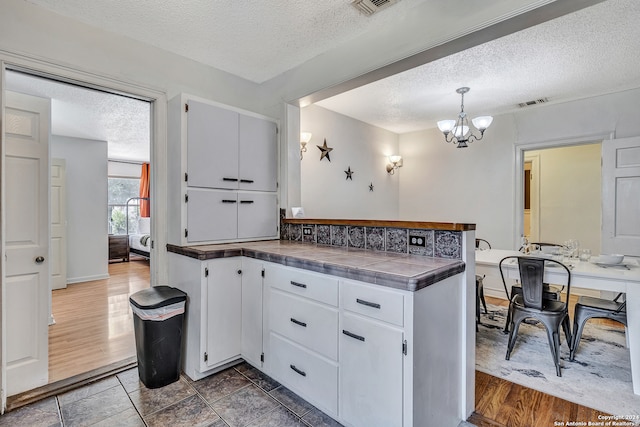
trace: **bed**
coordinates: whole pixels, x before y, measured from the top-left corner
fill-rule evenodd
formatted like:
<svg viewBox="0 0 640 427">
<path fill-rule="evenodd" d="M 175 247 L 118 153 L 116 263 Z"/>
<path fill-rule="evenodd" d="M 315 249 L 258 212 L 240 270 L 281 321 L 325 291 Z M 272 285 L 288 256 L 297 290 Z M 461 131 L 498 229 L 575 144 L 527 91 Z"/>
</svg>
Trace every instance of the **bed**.
<svg viewBox="0 0 640 427">
<path fill-rule="evenodd" d="M 129 243 L 129 253 L 139 255 L 148 259 L 150 258 L 151 243 L 150 234 L 150 217 L 139 217 L 138 213 L 140 200 L 149 200 L 145 198 L 130 198 L 127 202 L 127 232 Z M 135 218 L 137 218 L 137 232 L 130 232 L 129 224 L 135 224 Z M 133 223 L 130 222 L 129 215 L 135 212 Z"/>
</svg>

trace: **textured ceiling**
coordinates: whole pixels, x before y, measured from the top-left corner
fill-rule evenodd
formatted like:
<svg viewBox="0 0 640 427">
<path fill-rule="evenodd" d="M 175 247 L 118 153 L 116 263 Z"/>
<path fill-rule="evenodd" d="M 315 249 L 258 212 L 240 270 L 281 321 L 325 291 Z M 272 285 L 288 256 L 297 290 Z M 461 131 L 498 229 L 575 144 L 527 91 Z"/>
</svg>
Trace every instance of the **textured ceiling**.
<svg viewBox="0 0 640 427">
<path fill-rule="evenodd" d="M 471 91 L 465 98 L 465 108 L 471 116 L 505 113 L 514 109 L 518 103 L 545 97 L 552 103 L 640 87 L 640 28 L 636 21 L 640 14 L 640 0 L 607 0 L 602 3 L 487 43 L 319 102 L 320 106 L 398 133 L 435 127 L 436 120 L 454 117 L 459 110 L 460 99 L 454 89 L 470 85 Z M 258 82 L 282 73 L 353 38 L 368 36 L 373 32 L 400 37 L 403 17 L 416 10 L 432 12 L 424 18 L 425 45 L 454 36 L 505 18 L 531 6 L 544 4 L 547 0 L 485 0 L 482 8 L 470 8 L 471 0 L 403 0 L 368 19 L 349 6 L 350 0 L 326 0 L 322 2 L 291 0 L 264 2 L 253 0 L 193 0 L 186 3 L 173 0 L 95 0 L 26 0 L 41 6 L 101 28 L 120 33 Z M 79 88 L 23 81 L 25 77 L 17 75 L 6 80 L 10 89 L 52 98 L 54 107 L 53 128 L 57 134 L 109 141 L 109 154 L 111 158 L 147 160 L 149 155 L 149 104 L 112 95 L 82 92 Z M 558 0 L 568 5 L 577 0 Z"/>
<path fill-rule="evenodd" d="M 138 40 L 259 83 L 271 78 L 333 48 L 344 41 L 357 37 L 370 29 L 390 25 L 410 8 L 427 0 L 403 0 L 383 11 L 370 17 L 365 17 L 350 5 L 350 0 L 327 0 L 319 1 L 297 0 L 191 0 L 187 2 L 172 0 L 102 0 L 98 1 L 76 0 L 27 0 L 35 4 L 94 26 Z"/>
<path fill-rule="evenodd" d="M 459 87 L 468 86 L 472 89 L 465 97 L 465 110 L 472 117 L 488 114 L 493 115 L 514 110 L 519 103 L 546 97 L 550 103 L 559 102 L 640 87 L 640 26 L 637 21 L 640 16 L 640 0 L 609 0 L 602 3 L 487 43 L 316 103 L 323 107 L 397 133 L 402 133 L 435 127 L 438 120 L 455 118 L 460 106 L 460 96 L 454 91 Z"/>
<path fill-rule="evenodd" d="M 150 162 L 150 103 L 142 101 L 36 77 L 8 70 L 6 77 L 6 83 L 9 90 L 52 99 L 51 134 L 104 141 L 108 141 L 108 159 L 114 159 Z"/>
</svg>

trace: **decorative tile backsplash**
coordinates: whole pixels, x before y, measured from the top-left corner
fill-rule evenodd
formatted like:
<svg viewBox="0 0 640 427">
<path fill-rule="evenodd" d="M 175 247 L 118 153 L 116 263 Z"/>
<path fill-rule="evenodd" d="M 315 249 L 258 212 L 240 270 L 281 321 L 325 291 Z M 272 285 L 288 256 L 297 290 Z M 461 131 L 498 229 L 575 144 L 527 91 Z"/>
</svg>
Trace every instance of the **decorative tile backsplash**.
<svg viewBox="0 0 640 427">
<path fill-rule="evenodd" d="M 346 247 L 418 255 L 432 257 L 454 259 L 461 259 L 462 253 L 462 232 L 458 231 L 386 227 L 377 227 L 316 224 L 295 224 L 281 223 L 281 240 L 287 240 L 314 243 L 325 245 Z"/>
</svg>

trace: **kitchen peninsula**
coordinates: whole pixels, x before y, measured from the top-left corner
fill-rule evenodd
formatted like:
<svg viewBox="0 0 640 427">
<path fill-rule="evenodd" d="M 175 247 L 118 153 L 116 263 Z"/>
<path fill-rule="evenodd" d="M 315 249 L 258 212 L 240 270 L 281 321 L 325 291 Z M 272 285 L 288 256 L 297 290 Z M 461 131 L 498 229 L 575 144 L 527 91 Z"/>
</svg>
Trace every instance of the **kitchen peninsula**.
<svg viewBox="0 0 640 427">
<path fill-rule="evenodd" d="M 474 318 L 475 308 L 474 261 L 474 224 L 461 224 L 384 221 L 286 219 L 281 222 L 281 240 L 242 242 L 188 246 L 168 245 L 170 284 L 187 292 L 188 298 L 183 365 L 186 374 L 195 381 L 233 364 L 241 358 L 283 384 L 346 426 L 456 426 L 472 412 L 474 397 Z"/>
</svg>

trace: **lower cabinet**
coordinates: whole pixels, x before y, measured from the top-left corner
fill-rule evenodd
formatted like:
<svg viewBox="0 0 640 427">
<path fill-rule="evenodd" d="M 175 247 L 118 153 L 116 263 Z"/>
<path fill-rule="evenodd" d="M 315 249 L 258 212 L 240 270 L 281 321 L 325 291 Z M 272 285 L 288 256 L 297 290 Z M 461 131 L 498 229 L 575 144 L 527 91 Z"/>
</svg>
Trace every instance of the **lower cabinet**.
<svg viewBox="0 0 640 427">
<path fill-rule="evenodd" d="M 184 372 L 194 380 L 202 378 L 238 360 L 241 356 L 242 314 L 242 295 L 241 278 L 242 268 L 241 257 L 226 258 L 202 261 L 175 254 L 169 253 L 169 284 L 187 293 L 182 363 Z"/>
<path fill-rule="evenodd" d="M 347 427 L 371 427 L 456 426 L 468 414 L 461 414 L 463 395 L 465 317 L 459 309 L 464 292 L 463 275 L 450 277 L 417 292 L 398 290 L 243 257 L 222 258 L 202 261 L 171 253 L 169 259 L 170 284 L 187 292 L 187 300 L 183 368 L 190 378 L 197 380 L 234 364 L 243 358 Z M 474 306 L 465 313 L 472 318 Z"/>
<path fill-rule="evenodd" d="M 241 353 L 243 358 L 252 365 L 258 367 L 262 367 L 263 341 L 263 279 L 262 277 L 264 269 L 263 262 L 249 258 L 243 256 L 242 261 L 242 275 L 241 330 Z"/>
<path fill-rule="evenodd" d="M 403 330 L 348 312 L 344 312 L 341 317 L 340 336 L 340 418 L 353 426 L 372 426 L 399 427 L 403 426 Z"/>
</svg>

